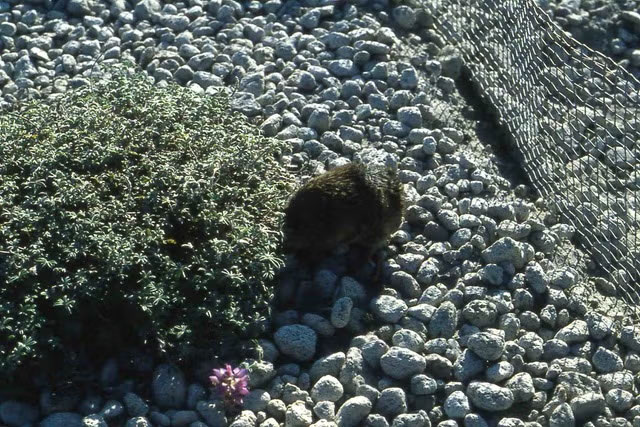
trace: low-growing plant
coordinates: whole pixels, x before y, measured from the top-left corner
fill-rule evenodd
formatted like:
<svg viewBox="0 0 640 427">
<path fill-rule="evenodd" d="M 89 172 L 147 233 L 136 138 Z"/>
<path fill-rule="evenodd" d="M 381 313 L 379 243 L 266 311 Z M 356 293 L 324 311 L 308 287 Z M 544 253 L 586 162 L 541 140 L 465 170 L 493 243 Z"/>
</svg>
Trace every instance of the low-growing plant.
<svg viewBox="0 0 640 427">
<path fill-rule="evenodd" d="M 57 354 L 109 353 L 125 342 L 149 343 L 172 357 L 184 356 L 191 349 L 213 346 L 219 339 L 230 335 L 251 336 L 267 315 L 274 275 L 283 262 L 278 253 L 283 205 L 291 191 L 293 180 L 276 160 L 286 147 L 284 142 L 265 139 L 238 114 L 230 113 L 226 95 L 203 96 L 176 85 L 160 88 L 153 86 L 145 75 L 117 72 L 111 78 L 68 93 L 55 102 L 32 103 L 18 113 L 0 116 L 0 372 L 4 377 L 25 363 L 48 359 Z"/>
</svg>

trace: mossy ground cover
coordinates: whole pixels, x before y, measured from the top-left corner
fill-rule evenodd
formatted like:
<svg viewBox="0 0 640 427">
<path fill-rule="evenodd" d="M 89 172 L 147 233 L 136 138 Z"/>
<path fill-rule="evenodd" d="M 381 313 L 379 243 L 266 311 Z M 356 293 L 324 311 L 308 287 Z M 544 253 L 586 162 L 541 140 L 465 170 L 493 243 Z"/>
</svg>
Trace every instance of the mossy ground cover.
<svg viewBox="0 0 640 427">
<path fill-rule="evenodd" d="M 267 316 L 274 275 L 283 262 L 278 253 L 282 209 L 292 189 L 292 179 L 276 160 L 286 147 L 283 142 L 265 139 L 239 115 L 230 113 L 226 95 L 202 96 L 176 85 L 157 89 L 144 75 L 115 72 L 113 77 L 71 92 L 56 101 L 33 103 L 0 119 L 0 375 L 8 379 L 23 366 L 42 366 L 44 362 L 77 360 L 109 354 L 124 345 L 145 344 L 176 360 L 196 349 L 214 346 L 225 336 L 252 336 Z"/>
</svg>

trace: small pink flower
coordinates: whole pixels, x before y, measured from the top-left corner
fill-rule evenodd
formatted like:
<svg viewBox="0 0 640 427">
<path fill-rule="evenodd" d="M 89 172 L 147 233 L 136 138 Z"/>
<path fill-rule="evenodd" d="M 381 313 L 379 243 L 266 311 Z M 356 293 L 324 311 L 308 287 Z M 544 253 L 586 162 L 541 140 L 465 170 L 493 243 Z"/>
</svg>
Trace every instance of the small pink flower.
<svg viewBox="0 0 640 427">
<path fill-rule="evenodd" d="M 236 368 L 232 368 L 230 364 L 225 364 L 224 368 L 213 369 L 212 374 L 209 378 L 213 387 L 215 387 L 216 392 L 221 396 L 226 403 L 234 405 L 242 405 L 243 397 L 249 393 L 248 386 L 248 372 L 246 369 Z"/>
</svg>

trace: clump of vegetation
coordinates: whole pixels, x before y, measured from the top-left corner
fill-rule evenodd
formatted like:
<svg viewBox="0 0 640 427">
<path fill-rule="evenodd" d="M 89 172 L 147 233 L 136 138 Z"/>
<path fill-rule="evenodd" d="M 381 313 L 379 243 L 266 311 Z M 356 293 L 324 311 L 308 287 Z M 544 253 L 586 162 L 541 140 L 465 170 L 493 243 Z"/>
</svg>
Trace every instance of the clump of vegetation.
<svg viewBox="0 0 640 427">
<path fill-rule="evenodd" d="M 274 276 L 282 261 L 277 252 L 283 208 L 294 182 L 276 159 L 287 148 L 284 142 L 263 139 L 240 115 L 230 113 L 226 95 L 202 96 L 174 84 L 162 89 L 153 86 L 145 75 L 117 72 L 112 78 L 72 92 L 53 103 L 33 103 L 18 114 L 0 116 L 0 341 L 0 373 L 7 376 L 22 364 L 51 358 L 53 354 L 74 355 L 112 350 L 127 341 L 149 344 L 177 358 L 189 350 L 212 346 L 226 335 L 248 336 L 267 315 Z"/>
</svg>

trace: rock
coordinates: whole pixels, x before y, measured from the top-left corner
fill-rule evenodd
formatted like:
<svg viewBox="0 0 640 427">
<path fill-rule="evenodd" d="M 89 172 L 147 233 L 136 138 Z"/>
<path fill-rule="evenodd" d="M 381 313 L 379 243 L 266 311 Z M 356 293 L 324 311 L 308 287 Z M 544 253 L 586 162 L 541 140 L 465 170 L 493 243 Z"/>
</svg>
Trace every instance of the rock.
<svg viewBox="0 0 640 427">
<path fill-rule="evenodd" d="M 289 406 L 286 412 L 285 419 L 285 427 L 306 427 L 310 425 L 313 421 L 312 412 L 306 408 L 304 401 L 296 401 Z"/>
<path fill-rule="evenodd" d="M 266 390 L 260 389 L 251 390 L 249 394 L 243 398 L 243 409 L 252 411 L 252 412 L 256 413 L 260 411 L 265 411 L 271 398 L 269 394 Z"/>
<path fill-rule="evenodd" d="M 380 359 L 380 365 L 383 371 L 392 378 L 399 379 L 405 379 L 424 371 L 426 364 L 424 357 L 408 349 L 394 346 L 389 349 Z"/>
<path fill-rule="evenodd" d="M 227 426 L 227 419 L 225 415 L 225 411 L 224 404 L 220 401 L 216 401 L 208 402 L 203 400 L 197 403 L 196 407 L 196 411 L 200 414 L 201 418 L 210 426 Z"/>
<path fill-rule="evenodd" d="M 346 59 L 329 60 L 327 66 L 327 67 L 330 72 L 337 77 L 352 77 L 358 73 L 358 69 L 352 60 Z"/>
<path fill-rule="evenodd" d="M 486 377 L 489 382 L 495 383 L 499 383 L 509 378 L 514 374 L 515 370 L 514 366 L 510 363 L 506 361 L 501 361 L 488 367 L 486 371 Z"/>
<path fill-rule="evenodd" d="M 428 328 L 430 336 L 435 337 L 452 338 L 456 330 L 458 318 L 458 312 L 454 304 L 448 301 L 444 301 L 435 311 L 429 322 Z"/>
<path fill-rule="evenodd" d="M 161 9 L 161 3 L 157 0 L 142 0 L 137 2 L 134 11 L 135 16 L 140 20 L 150 20 L 155 14 L 160 13 Z"/>
<path fill-rule="evenodd" d="M 0 404 L 0 421 L 7 425 L 9 427 L 18 427 L 36 422 L 39 416 L 39 412 L 36 406 L 13 400 L 9 400 Z"/>
<path fill-rule="evenodd" d="M 487 360 L 491 361 L 499 359 L 503 352 L 504 352 L 505 344 L 504 338 L 498 335 L 486 332 L 478 332 L 480 333 L 475 333 L 469 336 L 468 343 L 467 342 L 468 348 L 481 358 Z"/>
<path fill-rule="evenodd" d="M 364 361 L 361 350 L 356 347 L 352 347 L 347 351 L 345 362 L 341 369 L 338 377 L 343 385 L 346 392 L 352 394 L 354 393 L 358 386 L 363 380 L 362 375 L 364 371 Z"/>
<path fill-rule="evenodd" d="M 429 395 L 434 394 L 437 390 L 437 384 L 436 380 L 426 375 L 416 375 L 411 378 L 411 382 L 410 387 L 411 393 L 417 395 Z"/>
<path fill-rule="evenodd" d="M 398 387 L 391 387 L 383 390 L 380 395 L 375 406 L 375 411 L 380 414 L 386 417 L 391 418 L 399 414 L 407 412 L 407 406 L 406 397 L 403 389 Z"/>
<path fill-rule="evenodd" d="M 446 414 L 451 418 L 457 419 L 461 419 L 465 417 L 471 410 L 469 401 L 467 397 L 463 391 L 455 391 L 446 398 L 444 403 L 443 408 Z"/>
<path fill-rule="evenodd" d="M 335 403 L 328 401 L 320 401 L 314 406 L 313 411 L 316 416 L 321 419 L 328 420 L 335 420 Z"/>
<path fill-rule="evenodd" d="M 403 300 L 387 295 L 382 295 L 375 298 L 371 301 L 371 309 L 374 314 L 384 322 L 395 323 L 399 321 L 406 313 L 408 309 L 407 305 Z"/>
<path fill-rule="evenodd" d="M 584 342 L 588 340 L 589 336 L 589 331 L 588 326 L 586 322 L 582 320 L 575 320 L 570 324 L 559 330 L 556 334 L 554 338 L 559 339 L 565 342 L 570 345 Z"/>
<path fill-rule="evenodd" d="M 230 103 L 232 110 L 241 112 L 243 114 L 248 117 L 253 117 L 258 115 L 262 113 L 262 108 L 256 100 L 254 95 L 250 93 L 246 92 L 236 92 Z"/>
<path fill-rule="evenodd" d="M 486 249 L 482 251 L 481 256 L 485 262 L 490 263 L 498 264 L 502 262 L 510 262 L 518 269 L 523 268 L 527 263 L 533 259 L 534 253 L 533 247 L 527 243 L 521 243 L 509 237 L 502 237 Z"/>
<path fill-rule="evenodd" d="M 316 382 L 311 390 L 311 397 L 315 402 L 326 401 L 336 402 L 343 396 L 344 390 L 342 385 L 338 379 L 329 375 L 327 375 L 322 377 Z"/>
<path fill-rule="evenodd" d="M 571 409 L 577 422 L 583 421 L 601 414 L 605 408 L 605 400 L 601 393 L 586 393 L 586 394 L 573 398 L 570 402 Z"/>
<path fill-rule="evenodd" d="M 508 409 L 514 404 L 514 397 L 512 392 L 510 389 L 493 384 L 484 382 L 475 381 L 470 383 L 467 389 L 467 394 L 473 404 L 480 409 L 492 412 L 501 411 Z"/>
<path fill-rule="evenodd" d="M 171 426 L 182 427 L 188 426 L 197 421 L 198 421 L 198 415 L 196 411 L 188 410 L 179 410 L 172 413 L 170 418 L 171 420 Z"/>
<path fill-rule="evenodd" d="M 406 348 L 417 353 L 421 352 L 424 346 L 424 341 L 422 337 L 416 332 L 412 330 L 408 329 L 399 329 L 392 337 L 392 342 L 394 346 Z"/>
<path fill-rule="evenodd" d="M 309 372 L 312 381 L 316 382 L 320 378 L 326 375 L 329 375 L 337 378 L 345 362 L 347 356 L 342 352 L 337 352 L 316 360 L 312 365 Z"/>
<path fill-rule="evenodd" d="M 256 361 L 250 365 L 248 369 L 249 373 L 249 388 L 253 389 L 261 387 L 265 385 L 276 376 L 276 372 L 272 363 L 265 361 Z"/>
<path fill-rule="evenodd" d="M 76 413 L 66 412 L 58 412 L 52 414 L 48 416 L 40 422 L 39 427 L 83 427 L 82 416 Z"/>
<path fill-rule="evenodd" d="M 348 297 L 342 297 L 335 302 L 332 308 L 331 317 L 331 323 L 334 327 L 339 328 L 343 328 L 347 326 L 349 322 L 351 315 L 351 311 L 354 305 L 352 299 Z"/>
<path fill-rule="evenodd" d="M 617 389 L 612 389 L 607 392 L 605 399 L 606 403 L 617 412 L 623 413 L 631 408 L 634 402 L 634 397 L 633 393 L 625 390 Z"/>
<path fill-rule="evenodd" d="M 522 372 L 515 375 L 504 383 L 508 389 L 512 391 L 514 403 L 521 403 L 530 401 L 533 398 L 535 391 L 533 380 L 531 375 L 526 372 Z"/>
<path fill-rule="evenodd" d="M 598 347 L 592 357 L 592 362 L 596 370 L 600 373 L 609 373 L 622 370 L 623 366 L 623 362 L 621 358 L 614 352 L 603 347 Z"/>
<path fill-rule="evenodd" d="M 108 400 L 104 405 L 102 409 L 99 414 L 106 420 L 108 420 L 119 417 L 121 415 L 125 412 L 124 406 L 119 401 L 115 400 Z"/>
<path fill-rule="evenodd" d="M 69 0 L 66 7 L 67 12 L 71 15 L 77 17 L 82 17 L 88 15 L 92 13 L 91 8 L 92 5 L 89 0 Z"/>
<path fill-rule="evenodd" d="M 549 427 L 575 427 L 575 418 L 570 405 L 566 403 L 562 403 L 555 408 L 552 412 L 549 418 Z"/>
<path fill-rule="evenodd" d="M 125 422 L 124 427 L 153 427 L 153 424 L 145 417 L 135 417 L 128 419 L 126 423 Z M 158 427 L 163 425 L 158 423 Z M 168 421 L 167 426 L 169 422 L 170 421 Z"/>
<path fill-rule="evenodd" d="M 315 8 L 308 11 L 301 16 L 299 20 L 300 25 L 304 28 L 310 30 L 318 27 L 320 20 L 321 16 L 321 12 L 319 8 Z"/>
<path fill-rule="evenodd" d="M 380 358 L 389 350 L 389 346 L 381 339 L 374 339 L 365 343 L 362 347 L 362 355 L 364 360 L 372 367 L 376 369 L 380 367 Z"/>
<path fill-rule="evenodd" d="M 455 378 L 459 381 L 468 381 L 474 378 L 483 372 L 485 367 L 485 362 L 469 349 L 465 349 L 457 359 L 453 366 L 453 373 Z"/>
<path fill-rule="evenodd" d="M 483 300 L 473 300 L 466 304 L 462 311 L 462 315 L 464 319 L 473 325 L 482 328 L 495 325 L 498 312 L 495 304 L 489 301 Z"/>
<path fill-rule="evenodd" d="M 370 412 L 373 406 L 370 400 L 363 396 L 357 396 L 347 400 L 339 409 L 336 415 L 336 424 L 340 427 L 357 427 L 367 416 Z"/>
<path fill-rule="evenodd" d="M 274 335 L 274 340 L 281 353 L 291 357 L 299 361 L 304 361 L 311 360 L 316 351 L 317 335 L 314 330 L 304 325 L 297 324 L 284 326 L 278 329 Z"/>
<path fill-rule="evenodd" d="M 416 13 L 413 8 L 405 5 L 401 5 L 393 8 L 391 15 L 398 25 L 405 29 L 411 29 L 416 24 L 417 20 Z"/>
<path fill-rule="evenodd" d="M 453 365 L 451 361 L 445 357 L 438 354 L 432 354 L 428 354 L 424 358 L 426 366 L 426 371 L 437 378 L 448 380 L 452 375 L 452 371 Z"/>
<path fill-rule="evenodd" d="M 183 373 L 180 369 L 172 365 L 162 364 L 157 367 L 153 375 L 151 389 L 154 402 L 161 408 L 181 408 L 185 403 L 187 387 Z"/>
<path fill-rule="evenodd" d="M 589 393 L 602 393 L 599 382 L 595 379 L 581 373 L 575 372 L 563 372 L 557 376 L 556 385 L 562 385 L 562 388 L 566 390 L 567 400 L 571 400 L 575 397 Z M 556 386 L 556 390 L 560 388 Z"/>
</svg>

